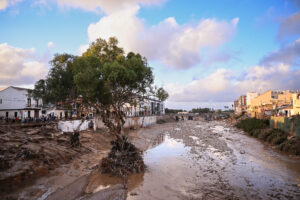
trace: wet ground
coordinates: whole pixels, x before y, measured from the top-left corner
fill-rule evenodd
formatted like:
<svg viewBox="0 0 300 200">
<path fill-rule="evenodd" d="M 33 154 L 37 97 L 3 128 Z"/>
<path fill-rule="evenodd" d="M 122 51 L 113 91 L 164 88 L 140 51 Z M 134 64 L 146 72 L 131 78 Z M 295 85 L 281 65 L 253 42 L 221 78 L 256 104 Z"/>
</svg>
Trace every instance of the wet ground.
<svg viewBox="0 0 300 200">
<path fill-rule="evenodd" d="M 143 178 L 143 182 L 137 187 L 129 191 L 128 199 L 300 199 L 300 160 L 277 152 L 270 147 L 263 144 L 256 139 L 248 137 L 242 132 L 222 122 L 214 121 L 210 122 L 200 121 L 184 121 L 176 124 L 168 130 L 164 130 L 165 137 L 161 144 L 145 152 L 144 159 L 148 168 Z"/>
<path fill-rule="evenodd" d="M 65 166 L 65 172 L 72 173 L 68 176 L 60 173 L 57 177 L 47 177 L 37 181 L 35 185 L 23 190 L 29 197 L 31 188 L 40 188 L 38 195 L 32 191 L 32 199 L 46 200 L 57 199 L 126 199 L 133 200 L 140 199 L 144 200 L 153 199 L 279 199 L 300 199 L 300 159 L 283 154 L 253 138 L 249 137 L 239 130 L 221 121 L 181 121 L 177 123 L 167 123 L 131 132 L 128 137 L 137 147 L 144 151 L 144 160 L 147 166 L 145 173 L 130 176 L 127 182 L 127 187 L 123 186 L 124 180 L 120 178 L 114 178 L 100 174 L 98 169 L 91 169 L 92 173 L 83 173 L 83 176 L 77 175 L 78 171 L 68 169 L 69 165 Z M 79 168 L 89 164 L 91 157 L 86 158 L 82 157 L 77 167 L 73 162 L 72 167 Z M 93 164 L 107 153 L 102 152 L 91 154 L 95 156 L 99 154 L 98 158 L 93 158 Z M 66 183 L 61 185 L 61 181 Z"/>
</svg>

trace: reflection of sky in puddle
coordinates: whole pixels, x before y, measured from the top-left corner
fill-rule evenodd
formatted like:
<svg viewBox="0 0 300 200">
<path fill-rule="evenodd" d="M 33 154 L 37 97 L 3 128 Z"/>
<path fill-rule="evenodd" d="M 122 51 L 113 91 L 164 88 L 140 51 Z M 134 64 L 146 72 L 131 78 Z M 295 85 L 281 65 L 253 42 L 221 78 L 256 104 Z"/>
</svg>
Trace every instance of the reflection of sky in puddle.
<svg viewBox="0 0 300 200">
<path fill-rule="evenodd" d="M 166 135 L 163 142 L 159 145 L 154 148 L 149 150 L 145 152 L 144 156 L 145 160 L 145 162 L 155 162 L 161 159 L 168 157 L 175 157 L 182 156 L 188 152 L 190 148 L 185 147 L 185 146 L 182 142 L 171 138 L 167 135 Z"/>
</svg>

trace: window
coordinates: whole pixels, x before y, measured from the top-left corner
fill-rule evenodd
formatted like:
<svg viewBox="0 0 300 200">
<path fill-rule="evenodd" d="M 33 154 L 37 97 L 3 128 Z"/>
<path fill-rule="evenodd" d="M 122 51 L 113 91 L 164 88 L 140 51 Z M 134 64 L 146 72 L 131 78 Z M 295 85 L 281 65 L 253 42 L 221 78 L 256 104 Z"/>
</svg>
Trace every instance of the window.
<svg viewBox="0 0 300 200">
<path fill-rule="evenodd" d="M 16 111 L 15 113 L 15 118 L 19 117 L 18 116 L 18 113 Z"/>
<path fill-rule="evenodd" d="M 31 105 L 31 98 L 28 98 L 27 101 L 27 106 L 30 107 Z"/>
<path fill-rule="evenodd" d="M 35 107 L 38 107 L 39 105 L 38 99 L 36 99 L 35 102 Z"/>
<path fill-rule="evenodd" d="M 0 99 L 0 104 L 2 104 L 2 99 Z"/>
</svg>

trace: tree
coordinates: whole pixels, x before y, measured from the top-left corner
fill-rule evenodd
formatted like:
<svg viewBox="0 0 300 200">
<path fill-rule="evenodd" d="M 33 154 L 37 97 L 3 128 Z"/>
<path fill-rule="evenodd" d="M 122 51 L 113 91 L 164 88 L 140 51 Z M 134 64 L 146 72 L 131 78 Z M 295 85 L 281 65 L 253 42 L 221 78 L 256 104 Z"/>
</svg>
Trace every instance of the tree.
<svg viewBox="0 0 300 200">
<path fill-rule="evenodd" d="M 29 94 L 35 98 L 39 99 L 39 98 L 43 100 L 43 104 L 52 104 L 56 105 L 59 103 L 63 105 L 66 108 L 70 110 L 72 109 L 72 105 L 76 102 L 78 95 L 76 85 L 74 84 L 73 63 L 75 56 L 68 54 L 56 54 L 50 62 L 51 68 L 46 78 L 47 79 L 42 79 L 38 81 L 35 85 L 34 90 Z"/>
<path fill-rule="evenodd" d="M 59 101 L 64 102 L 68 102 L 75 99 L 80 95 L 83 100 L 83 104 L 95 108 L 96 115 L 100 115 L 103 122 L 108 128 L 111 134 L 115 136 L 116 140 L 113 144 L 113 148 L 107 159 L 102 161 L 102 165 L 108 167 L 114 166 L 112 173 L 119 175 L 125 175 L 129 170 L 140 171 L 144 166 L 143 160 L 140 152 L 133 145 L 128 142 L 126 137 L 122 133 L 122 129 L 125 123 L 125 107 L 129 105 L 136 106 L 138 102 L 142 101 L 147 97 L 155 95 L 161 100 L 166 100 L 168 93 L 161 88 L 155 93 L 152 86 L 154 79 L 151 68 L 148 65 L 146 58 L 137 53 L 129 52 L 126 56 L 122 48 L 118 47 L 118 42 L 116 38 L 110 38 L 108 42 L 102 39 L 98 39 L 90 45 L 88 49 L 81 56 L 77 57 L 67 54 L 56 55 L 51 62 L 52 67 L 44 83 L 46 89 L 44 94 L 42 88 L 44 82 L 38 83 L 34 93 L 43 96 L 45 93 L 47 101 L 55 103 Z M 115 154 L 116 151 L 122 152 Z M 120 167 L 125 169 L 119 169 Z"/>
<path fill-rule="evenodd" d="M 100 115 L 104 123 L 116 137 L 122 143 L 121 131 L 125 121 L 125 117 L 124 108 L 127 104 L 134 105 L 139 98 L 141 100 L 145 93 L 151 91 L 153 80 L 153 74 L 145 59 L 141 55 L 130 52 L 125 56 L 122 54 L 118 54 L 114 61 L 110 61 L 111 55 L 104 53 L 105 55 L 99 54 L 98 49 L 114 49 L 110 47 L 110 43 L 94 43 L 89 49 L 96 49 L 98 53 L 92 53 L 92 50 L 88 50 L 89 54 L 83 54 L 83 56 L 74 60 L 75 83 L 79 92 L 83 97 L 85 103 L 94 107 Z M 109 45 L 106 47 L 98 47 L 98 45 Z M 111 51 L 112 56 L 117 54 Z M 118 50 L 121 48 L 113 47 Z"/>
<path fill-rule="evenodd" d="M 166 92 L 168 91 L 165 91 L 162 87 L 160 88 L 156 91 L 156 95 L 159 100 L 161 101 L 165 101 L 169 96 L 170 95 Z"/>
<path fill-rule="evenodd" d="M 129 105 L 134 106 L 137 102 L 142 101 L 147 97 L 154 94 L 152 85 L 154 80 L 152 70 L 148 65 L 147 60 L 139 54 L 129 52 L 126 56 L 123 49 L 117 46 L 118 42 L 115 38 L 110 38 L 108 42 L 102 39 L 97 39 L 82 56 L 74 59 L 73 67 L 74 77 L 74 81 L 80 95 L 82 95 L 84 103 L 95 108 L 97 113 L 101 116 L 103 123 L 108 127 L 110 132 L 115 136 L 116 141 L 112 143 L 113 147 L 108 157 L 102 160 L 102 170 L 124 177 L 130 172 L 138 172 L 144 169 L 144 163 L 140 151 L 133 145 L 128 142 L 126 137 L 122 133 L 122 128 L 125 123 L 125 107 Z M 161 89 L 157 92 L 164 101 L 167 97 L 165 90 Z"/>
<path fill-rule="evenodd" d="M 29 95 L 35 99 L 42 99 L 43 104 L 46 104 L 48 101 L 48 97 L 46 81 L 44 79 L 40 79 L 40 80 L 36 82 L 34 86 L 34 90 L 30 90 L 29 93 Z"/>
</svg>

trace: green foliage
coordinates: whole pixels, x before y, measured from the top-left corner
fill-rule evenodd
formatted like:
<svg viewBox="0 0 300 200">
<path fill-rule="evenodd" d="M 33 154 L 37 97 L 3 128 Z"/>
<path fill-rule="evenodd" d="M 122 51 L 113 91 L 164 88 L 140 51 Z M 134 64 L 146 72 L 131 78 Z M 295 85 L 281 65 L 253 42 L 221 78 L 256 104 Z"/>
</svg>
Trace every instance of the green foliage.
<svg viewBox="0 0 300 200">
<path fill-rule="evenodd" d="M 66 100 L 74 100 L 77 96 L 77 92 L 75 84 L 74 86 L 73 71 L 73 64 L 74 56 L 67 54 L 56 54 L 53 59 L 50 63 L 52 67 L 49 72 L 46 79 L 42 79 L 35 83 L 34 91 L 33 89 L 30 94 L 32 97 L 37 99 L 40 98 L 42 99 L 44 104 L 50 103 L 55 104 L 59 102 L 66 102 Z"/>
<path fill-rule="evenodd" d="M 296 136 L 288 140 L 286 140 L 282 143 L 279 145 L 279 149 L 286 152 L 296 155 L 300 155 L 300 137 L 298 136 Z"/>
<path fill-rule="evenodd" d="M 194 108 L 189 112 L 194 113 L 211 113 L 211 110 L 208 108 Z"/>
<path fill-rule="evenodd" d="M 264 129 L 269 127 L 269 120 L 264 120 L 253 118 L 247 118 L 249 119 L 242 120 L 239 122 L 238 122 L 236 126 L 241 129 L 248 133 L 253 131 L 257 129 Z"/>
<path fill-rule="evenodd" d="M 119 134 L 123 125 L 125 122 L 123 109 L 125 105 L 131 105 L 136 106 L 139 101 L 143 101 L 143 98 L 150 96 L 152 89 L 152 85 L 154 80 L 152 70 L 148 65 L 147 60 L 139 54 L 131 52 L 124 56 L 124 51 L 118 45 L 116 38 L 110 38 L 108 42 L 102 39 L 98 39 L 90 45 L 89 49 L 82 56 L 75 59 L 73 64 L 74 68 L 74 82 L 85 103 L 93 106 L 100 114 L 105 125 L 114 133 Z M 165 92 L 163 98 L 167 98 Z M 160 94 L 164 91 L 160 90 Z M 113 116 L 113 121 L 111 118 Z"/>
<path fill-rule="evenodd" d="M 143 101 L 144 98 L 155 95 L 162 101 L 168 99 L 168 94 L 163 88 L 159 88 L 154 94 L 152 85 L 154 81 L 152 70 L 148 65 L 147 60 L 139 54 L 131 52 L 125 55 L 123 49 L 118 46 L 118 40 L 115 38 L 111 38 L 107 41 L 99 38 L 91 44 L 85 53 L 78 57 L 67 54 L 57 54 L 50 63 L 52 67 L 49 72 L 47 78 L 36 83 L 35 88 L 32 93 L 34 97 L 43 99 L 45 103 L 51 103 L 55 104 L 59 102 L 68 103 L 74 103 L 79 96 L 82 97 L 83 101 L 86 105 L 94 107 L 101 116 L 107 126 L 115 133 L 120 133 L 122 127 L 125 122 L 124 119 L 125 115 L 123 111 L 124 105 L 132 105 L 137 106 L 138 101 Z M 114 119 L 111 119 L 113 115 Z"/>
<path fill-rule="evenodd" d="M 165 111 L 166 114 L 177 114 L 179 112 L 184 112 L 184 110 L 180 109 L 170 109 L 166 108 Z"/>
<path fill-rule="evenodd" d="M 279 129 L 270 129 L 272 130 L 267 129 L 269 125 L 267 120 L 263 120 L 252 118 L 253 119 L 249 119 L 241 120 L 237 125 L 237 127 L 242 129 L 250 135 L 256 137 L 273 145 L 275 145 L 281 150 L 292 154 L 299 155 L 300 155 L 300 137 L 298 136 L 293 137 L 292 139 L 288 139 L 288 133 L 285 132 Z"/>
<path fill-rule="evenodd" d="M 120 61 L 123 57 L 124 53 L 123 49 L 117 46 L 118 45 L 118 41 L 115 37 L 111 37 L 108 42 L 105 40 L 100 38 L 96 39 L 96 41 L 91 43 L 88 49 L 81 55 L 84 57 L 89 57 L 91 56 L 99 58 L 101 63 L 105 63 L 109 62 Z"/>
<path fill-rule="evenodd" d="M 30 90 L 29 93 L 30 96 L 36 99 L 42 99 L 43 103 L 45 103 L 49 102 L 48 97 L 49 99 L 48 95 L 46 81 L 44 79 L 40 79 L 40 80 L 36 82 L 34 86 L 34 90 Z"/>
<path fill-rule="evenodd" d="M 265 137 L 265 141 L 269 142 L 274 145 L 278 145 L 282 143 L 286 140 L 287 140 L 288 134 L 283 131 L 279 129 L 274 129 L 270 130 L 267 137 Z"/>
<path fill-rule="evenodd" d="M 130 52 L 127 56 L 122 58 L 122 59 L 111 62 L 102 63 L 98 57 L 92 56 L 85 56 L 75 59 L 74 63 L 75 83 L 80 93 L 87 102 L 94 103 L 101 107 L 105 107 L 113 106 L 120 107 L 127 103 L 132 104 L 136 103 L 136 98 L 141 96 L 151 89 L 151 86 L 153 82 L 153 75 L 151 69 L 140 55 Z"/>
<path fill-rule="evenodd" d="M 159 88 L 156 92 L 156 94 L 157 98 L 161 101 L 165 101 L 169 96 L 169 95 L 163 88 Z"/>
</svg>

